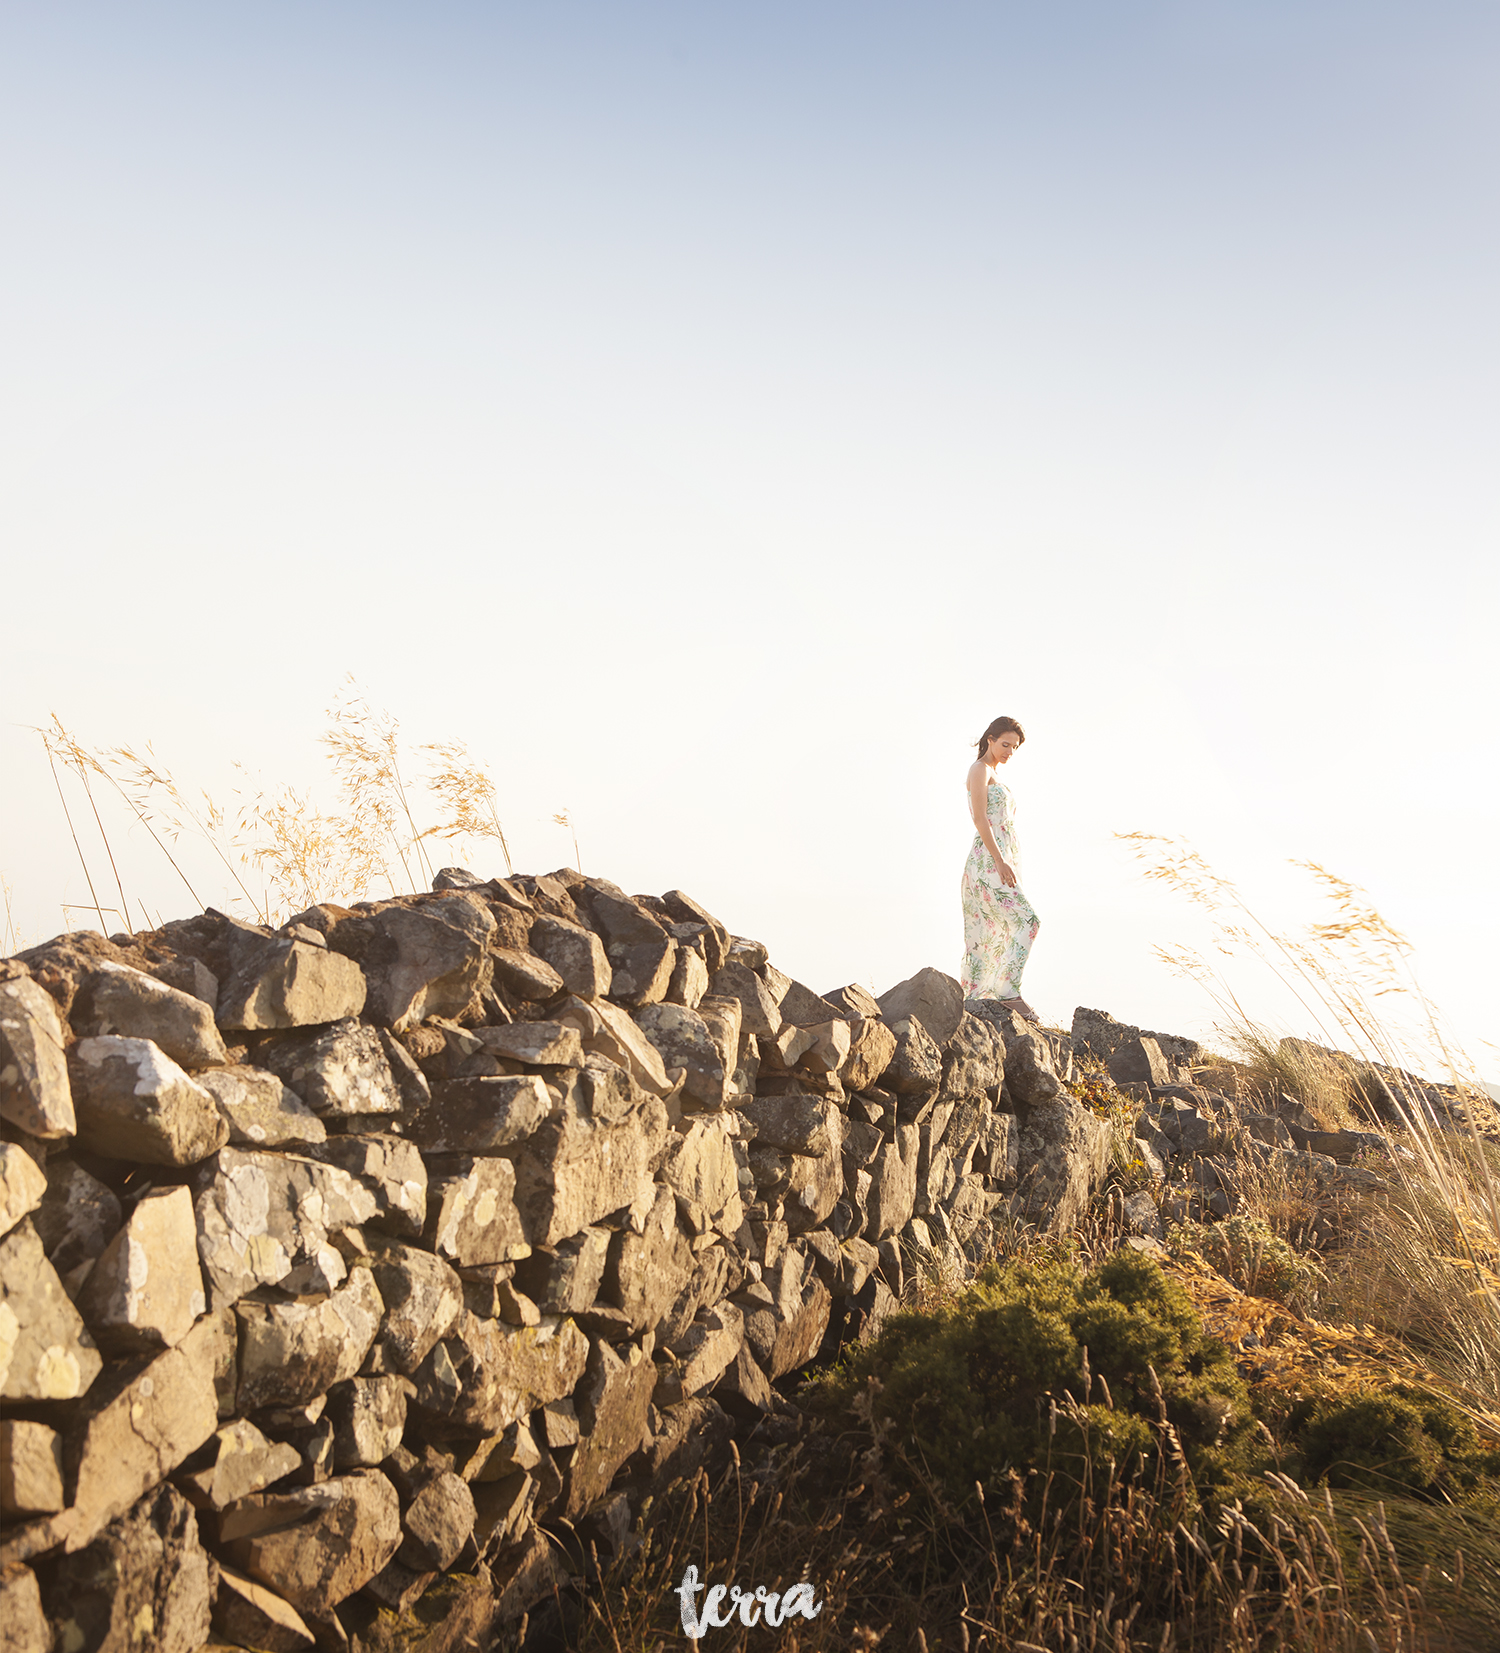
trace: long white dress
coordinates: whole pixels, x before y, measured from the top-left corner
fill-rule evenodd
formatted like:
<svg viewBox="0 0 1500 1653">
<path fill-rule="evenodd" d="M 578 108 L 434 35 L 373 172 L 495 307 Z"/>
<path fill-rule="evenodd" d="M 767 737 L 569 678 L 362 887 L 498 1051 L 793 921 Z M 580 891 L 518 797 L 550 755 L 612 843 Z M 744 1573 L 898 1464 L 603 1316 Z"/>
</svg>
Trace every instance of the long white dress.
<svg viewBox="0 0 1500 1653">
<path fill-rule="evenodd" d="M 1039 918 L 1021 887 L 1021 858 L 1015 830 L 1015 803 L 1009 789 L 997 779 L 988 784 L 985 810 L 998 848 L 1017 878 L 1016 886 L 1005 885 L 983 839 L 977 831 L 964 870 L 961 888 L 965 949 L 960 979 L 966 998 L 1005 999 L 1020 997 L 1023 971 L 1039 928 Z"/>
</svg>

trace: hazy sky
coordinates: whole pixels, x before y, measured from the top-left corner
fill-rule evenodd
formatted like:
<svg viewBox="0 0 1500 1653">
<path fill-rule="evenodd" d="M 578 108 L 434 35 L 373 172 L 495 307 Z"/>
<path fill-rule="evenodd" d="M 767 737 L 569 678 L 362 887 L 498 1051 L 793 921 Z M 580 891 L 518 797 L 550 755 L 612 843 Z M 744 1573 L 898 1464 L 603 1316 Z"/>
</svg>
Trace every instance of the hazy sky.
<svg viewBox="0 0 1500 1653">
<path fill-rule="evenodd" d="M 781 3 L 76 4 L 0 4 L 4 647 L 0 866 L 24 937 L 51 935 L 85 892 L 33 725 L 53 710 L 93 743 L 153 741 L 164 764 L 227 801 L 241 762 L 265 780 L 316 781 L 323 710 L 347 672 L 418 741 L 461 737 L 492 765 L 520 870 L 548 869 L 572 853 L 550 814 L 572 808 L 586 866 L 636 891 L 684 886 L 816 988 L 959 965 L 969 743 L 996 713 L 1020 716 L 1031 736 L 1014 764 L 1028 891 L 1044 919 L 1026 990 L 1050 1018 L 1087 1003 L 1150 1025 L 1205 1031 L 1213 1007 L 1154 960 L 1151 947 L 1196 936 L 1189 913 L 1140 881 L 1114 832 L 1184 833 L 1278 917 L 1316 916 L 1284 862 L 1309 856 L 1356 880 L 1416 944 L 1423 978 L 1491 1078 L 1500 1072 L 1496 607 L 1500 12 L 1479 3 Z M 109 818 L 128 892 L 172 914 L 188 904 L 142 835 Z M 1257 1014 L 1284 1008 L 1246 980 Z"/>
</svg>

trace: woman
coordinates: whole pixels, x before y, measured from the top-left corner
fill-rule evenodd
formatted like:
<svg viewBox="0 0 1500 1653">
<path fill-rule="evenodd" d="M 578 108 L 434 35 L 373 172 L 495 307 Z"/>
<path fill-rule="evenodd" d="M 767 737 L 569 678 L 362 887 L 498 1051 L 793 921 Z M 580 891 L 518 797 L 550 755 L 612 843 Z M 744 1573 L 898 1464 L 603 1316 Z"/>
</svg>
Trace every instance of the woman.
<svg viewBox="0 0 1500 1653">
<path fill-rule="evenodd" d="M 964 870 L 961 893 L 965 935 L 965 953 L 960 979 L 966 998 L 995 999 L 1035 1023 L 1040 1019 L 1020 995 L 1021 977 L 1040 922 L 1020 886 L 1020 855 L 1014 827 L 1014 802 L 1007 786 L 989 774 L 1008 762 L 1026 738 L 1022 726 L 1011 717 L 997 717 L 978 740 L 978 757 L 967 771 L 970 814 L 978 831 Z"/>
</svg>

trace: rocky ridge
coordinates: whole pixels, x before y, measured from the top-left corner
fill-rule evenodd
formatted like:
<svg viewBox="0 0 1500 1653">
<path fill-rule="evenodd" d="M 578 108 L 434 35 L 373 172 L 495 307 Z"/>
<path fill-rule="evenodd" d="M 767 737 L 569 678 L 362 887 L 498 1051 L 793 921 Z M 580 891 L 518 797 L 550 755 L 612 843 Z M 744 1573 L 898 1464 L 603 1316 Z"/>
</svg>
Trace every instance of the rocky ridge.
<svg viewBox="0 0 1500 1653">
<path fill-rule="evenodd" d="M 680 891 L 643 897 L 571 872 L 484 882 L 452 868 L 423 896 L 306 911 L 273 932 L 211 911 L 135 937 L 69 934 L 0 965 L 0 1648 L 80 1649 L 461 1647 L 534 1603 L 588 1556 L 623 1544 L 641 1504 L 780 1413 L 797 1370 L 878 1323 L 924 1257 L 961 1269 L 985 1253 L 999 1220 L 1066 1229 L 1105 1175 L 1111 1129 L 1068 1091 L 1076 1050 L 1094 1055 L 1140 1104 L 1136 1146 L 1183 1197 L 1216 1212 L 1233 1204 L 1214 1155 L 1300 1152 L 1348 1176 L 1358 1143 L 1300 1140 L 1277 1113 L 1229 1140 L 1191 1046 L 1080 1009 L 1070 1038 L 1035 1028 L 928 968 L 876 999 L 855 984 L 816 994 Z"/>
</svg>

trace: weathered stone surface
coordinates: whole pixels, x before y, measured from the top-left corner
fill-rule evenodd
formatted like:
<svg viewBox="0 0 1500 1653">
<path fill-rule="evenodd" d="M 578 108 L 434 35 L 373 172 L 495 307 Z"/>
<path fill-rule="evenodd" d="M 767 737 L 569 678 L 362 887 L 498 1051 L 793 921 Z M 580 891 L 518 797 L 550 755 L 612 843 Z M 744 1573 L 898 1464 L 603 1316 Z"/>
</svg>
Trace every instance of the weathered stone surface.
<svg viewBox="0 0 1500 1653">
<path fill-rule="evenodd" d="M 74 1032 L 81 1037 L 112 1034 L 150 1040 L 170 1058 L 188 1070 L 221 1065 L 228 1060 L 222 1036 L 215 1023 L 213 1010 L 199 999 L 140 971 L 105 960 L 89 975 L 75 1001 L 70 1019 Z"/>
<path fill-rule="evenodd" d="M 829 1102 L 820 1097 L 791 1093 L 783 1095 L 759 1097 L 742 1105 L 739 1111 L 752 1128 L 755 1140 L 787 1153 L 819 1157 L 827 1152 L 831 1143 L 830 1124 L 836 1111 Z"/>
<path fill-rule="evenodd" d="M 369 1221 L 378 1211 L 377 1199 L 359 1180 L 339 1168 L 296 1155 L 250 1152 L 227 1147 L 199 1173 L 202 1189 L 196 1203 L 199 1254 L 214 1305 L 229 1304 L 258 1286 L 283 1284 L 289 1289 L 316 1289 L 319 1281 L 329 1290 L 343 1280 L 346 1266 L 328 1239 L 331 1233 Z"/>
<path fill-rule="evenodd" d="M 880 1018 L 881 1012 L 879 1003 L 874 994 L 858 983 L 852 983 L 822 995 L 825 1000 L 834 1006 L 837 1012 L 851 1020 Z"/>
<path fill-rule="evenodd" d="M 465 1430 L 496 1435 L 540 1406 L 570 1394 L 583 1371 L 588 1352 L 588 1340 L 571 1319 L 545 1321 L 539 1328 L 514 1328 L 495 1321 L 483 1321 L 466 1311 L 460 1318 L 455 1334 L 436 1345 L 416 1373 L 416 1406 Z"/>
<path fill-rule="evenodd" d="M 0 1420 L 0 1514 L 9 1519 L 56 1513 L 64 1508 L 65 1499 L 60 1438 L 55 1430 L 40 1422 L 7 1418 Z"/>
<path fill-rule="evenodd" d="M 601 1294 L 603 1301 L 621 1310 L 631 1331 L 643 1331 L 655 1327 L 671 1307 L 695 1269 L 690 1242 L 678 1226 L 676 1201 L 669 1188 L 660 1187 L 640 1235 L 624 1230 L 612 1241 Z"/>
<path fill-rule="evenodd" d="M 679 1068 L 684 1074 L 683 1098 L 701 1108 L 717 1109 L 723 1106 L 726 1096 L 726 1072 L 723 1055 L 702 1015 L 679 1004 L 659 1003 L 645 1006 L 635 1013 L 634 1020 L 659 1055 L 667 1073 Z"/>
<path fill-rule="evenodd" d="M 0 1116 L 32 1135 L 49 1140 L 73 1135 L 75 1130 L 75 1114 L 64 1048 L 64 1030 L 54 1001 L 48 992 L 28 976 L 0 983 Z"/>
<path fill-rule="evenodd" d="M 305 1149 L 306 1157 L 342 1169 L 370 1192 L 377 1208 L 369 1220 L 372 1226 L 399 1236 L 417 1237 L 423 1233 L 426 1221 L 428 1173 L 418 1146 L 402 1137 L 384 1133 L 339 1135 Z"/>
<path fill-rule="evenodd" d="M 262 1653 L 311 1653 L 315 1645 L 314 1634 L 294 1608 L 277 1593 L 231 1568 L 220 1564 L 218 1588 L 212 1611 L 212 1627 L 225 1642 Z"/>
<path fill-rule="evenodd" d="M 435 1085 L 430 1105 L 408 1116 L 404 1122 L 407 1137 L 429 1152 L 493 1153 L 525 1140 L 547 1117 L 553 1104 L 543 1081 L 538 1075 L 502 1075 L 440 1081 Z"/>
<path fill-rule="evenodd" d="M 1189 1066 L 1202 1062 L 1202 1048 L 1195 1040 L 1122 1024 L 1106 1012 L 1079 1007 L 1074 1012 L 1071 1030 L 1071 1039 L 1075 1051 L 1092 1055 L 1106 1061 L 1117 1048 L 1131 1040 L 1146 1037 L 1154 1039 L 1164 1057 L 1173 1065 Z"/>
<path fill-rule="evenodd" d="M 650 1041 L 625 1010 L 604 1000 L 589 1005 L 574 996 L 556 1012 L 557 1019 L 577 1028 L 585 1051 L 625 1070 L 644 1091 L 659 1097 L 670 1095 L 676 1087 L 667 1077 L 662 1059 Z"/>
<path fill-rule="evenodd" d="M 680 1396 L 685 1399 L 710 1389 L 736 1359 L 745 1341 L 743 1313 L 733 1302 L 726 1300 L 700 1311 L 683 1333 L 669 1347 L 679 1363 L 676 1375 Z"/>
<path fill-rule="evenodd" d="M 211 1594 L 210 1561 L 200 1542 L 195 1515 L 186 1500 L 171 1486 L 161 1486 L 108 1526 L 88 1548 L 64 1558 L 54 1569 L 46 1592 L 46 1602 L 62 1648 L 89 1649 L 104 1653 L 197 1653 L 209 1636 Z"/>
<path fill-rule="evenodd" d="M 666 995 L 667 1001 L 694 1010 L 708 992 L 709 968 L 702 954 L 691 945 L 679 944 Z"/>
<path fill-rule="evenodd" d="M 474 1529 L 476 1514 L 474 1498 L 467 1484 L 452 1471 L 440 1471 L 428 1477 L 406 1509 L 403 1519 L 405 1537 L 397 1558 L 415 1570 L 446 1571 L 457 1559 Z"/>
<path fill-rule="evenodd" d="M 54 1634 L 45 1612 L 36 1575 L 24 1564 L 0 1569 L 0 1653 L 53 1653 Z"/>
<path fill-rule="evenodd" d="M 222 1029 L 251 1031 L 302 1027 L 330 1023 L 360 1015 L 366 1004 L 366 980 L 356 962 L 325 947 L 277 936 L 256 947 L 243 947 L 238 965 L 221 986 L 216 1020 Z"/>
<path fill-rule="evenodd" d="M 84 1285 L 77 1303 L 101 1347 L 112 1353 L 139 1353 L 173 1346 L 185 1335 L 206 1308 L 192 1195 L 186 1186 L 149 1191 L 137 1204 L 126 1224 L 107 1246 Z"/>
<path fill-rule="evenodd" d="M 839 1071 L 841 1079 L 849 1092 L 864 1090 L 876 1084 L 895 1056 L 897 1047 L 896 1037 L 883 1021 L 872 1016 L 850 1022 L 851 1046 L 849 1054 Z"/>
<path fill-rule="evenodd" d="M 197 1075 L 197 1082 L 213 1097 L 229 1127 L 229 1143 L 257 1148 L 323 1142 L 328 1134 L 322 1120 L 274 1073 L 248 1065 L 205 1070 Z"/>
<path fill-rule="evenodd" d="M 671 1143 L 659 1174 L 662 1181 L 675 1193 L 701 1206 L 713 1225 L 725 1233 L 736 1233 L 744 1216 L 733 1140 L 715 1119 L 695 1121 Z"/>
<path fill-rule="evenodd" d="M 562 976 L 553 966 L 530 952 L 508 947 L 492 947 L 490 951 L 496 976 L 503 986 L 517 998 L 527 1001 L 544 1001 L 564 990 L 565 984 Z"/>
<path fill-rule="evenodd" d="M 752 1418 L 770 1411 L 775 1399 L 775 1394 L 747 1339 L 714 1388 L 714 1398 L 736 1416 Z"/>
<path fill-rule="evenodd" d="M 771 1037 L 780 1031 L 783 1019 L 778 1004 L 764 981 L 747 965 L 731 956 L 731 960 L 710 977 L 710 994 L 716 997 L 727 997 L 737 999 L 741 1005 L 743 1030 L 753 1035 Z"/>
<path fill-rule="evenodd" d="M 643 905 L 606 880 L 587 877 L 571 891 L 574 901 L 591 919 L 608 946 L 628 946 L 662 940 L 665 935 L 664 926 Z"/>
<path fill-rule="evenodd" d="M 907 1018 L 891 1024 L 891 1030 L 896 1038 L 896 1050 L 881 1078 L 881 1087 L 901 1095 L 917 1094 L 937 1089 L 942 1077 L 941 1055 L 937 1045 L 917 1018 Z"/>
<path fill-rule="evenodd" d="M 739 1000 L 731 997 L 716 997 L 710 994 L 700 1000 L 697 1009 L 723 1066 L 726 1076 L 726 1097 L 735 1070 L 738 1065 L 742 1031 L 742 1007 Z"/>
<path fill-rule="evenodd" d="M 1066 1233 L 1076 1225 L 1094 1189 L 1100 1184 L 1108 1165 L 1110 1137 L 1109 1125 L 1066 1096 L 1033 1105 L 1020 1135 L 1016 1209 L 1051 1232 Z"/>
<path fill-rule="evenodd" d="M 710 974 L 720 968 L 728 956 L 730 937 L 726 927 L 697 902 L 680 890 L 670 890 L 663 895 L 662 904 L 675 920 L 681 923 L 702 925 L 705 932 L 705 956 Z"/>
<path fill-rule="evenodd" d="M 815 1036 L 813 1042 L 801 1059 L 802 1066 L 815 1073 L 832 1074 L 840 1072 L 848 1062 L 853 1046 L 853 1026 L 848 1020 L 838 1019 L 808 1026 L 805 1031 Z"/>
<path fill-rule="evenodd" d="M 302 1463 L 301 1454 L 290 1444 L 270 1440 L 248 1419 L 235 1418 L 218 1429 L 205 1448 L 189 1461 L 196 1466 L 184 1470 L 178 1479 L 187 1496 L 201 1508 L 221 1510 L 244 1497 L 261 1491 L 296 1471 Z"/>
<path fill-rule="evenodd" d="M 881 1015 L 892 1026 L 915 1016 L 940 1050 L 944 1049 L 957 1030 L 964 1006 L 964 994 L 957 981 L 932 967 L 926 967 L 892 988 L 878 998 Z"/>
<path fill-rule="evenodd" d="M 109 1035 L 80 1039 L 68 1055 L 80 1144 L 101 1155 L 152 1164 L 191 1165 L 208 1157 L 228 1141 L 229 1130 L 212 1096 L 149 1040 Z"/>
<path fill-rule="evenodd" d="M 584 1058 L 583 1046 L 576 1028 L 556 1021 L 522 1022 L 479 1029 L 476 1034 L 487 1052 L 499 1057 L 536 1066 L 582 1066 Z"/>
<path fill-rule="evenodd" d="M 23 1218 L 0 1243 L 0 1396 L 9 1401 L 70 1400 L 87 1392 L 103 1363 L 93 1339 L 65 1291 L 30 1220 Z"/>
<path fill-rule="evenodd" d="M 249 1412 L 265 1406 L 302 1406 L 356 1375 L 380 1328 L 384 1308 L 371 1270 L 355 1265 L 340 1288 L 322 1301 L 272 1302 L 239 1301 L 234 1308 L 241 1328 L 236 1402 L 238 1411 Z"/>
<path fill-rule="evenodd" d="M 661 939 L 627 946 L 611 945 L 608 949 L 612 970 L 611 997 L 623 1005 L 634 1008 L 662 1002 L 666 998 L 675 969 L 678 953 L 677 942 L 664 935 Z"/>
<path fill-rule="evenodd" d="M 400 1445 L 405 1425 L 407 1406 L 407 1384 L 400 1376 L 356 1377 L 330 1394 L 327 1414 L 334 1426 L 334 1466 L 338 1470 L 379 1465 Z"/>
<path fill-rule="evenodd" d="M 613 1212 L 638 1203 L 653 1163 L 665 1144 L 667 1123 L 665 1106 L 653 1099 L 616 1123 L 600 1123 L 586 1116 L 583 1107 L 570 1101 L 515 1151 L 516 1201 L 531 1245 L 553 1246 Z"/>
<path fill-rule="evenodd" d="M 789 1164 L 788 1188 L 785 1197 L 786 1220 L 792 1232 L 803 1232 L 827 1221 L 843 1190 L 842 1137 L 843 1115 L 830 1104 L 827 1111 L 828 1145 L 818 1156 L 792 1155 Z"/>
<path fill-rule="evenodd" d="M 1108 1056 L 1107 1065 L 1110 1076 L 1116 1084 L 1139 1083 L 1161 1086 L 1172 1083 L 1173 1074 L 1156 1040 L 1148 1036 L 1122 1041 Z"/>
<path fill-rule="evenodd" d="M 646 1437 L 648 1415 L 656 1379 L 654 1363 L 636 1344 L 626 1346 L 623 1356 L 603 1340 L 593 1343 L 575 1398 L 582 1436 L 570 1465 L 565 1507 L 570 1518 L 582 1514 L 603 1496 L 618 1471 Z"/>
<path fill-rule="evenodd" d="M 257 1054 L 266 1067 L 276 1074 L 322 1118 L 332 1118 L 399 1113 L 403 1100 L 378 1030 L 354 1020 L 343 1020 L 328 1027 L 291 1034 L 264 1044 Z"/>
<path fill-rule="evenodd" d="M 657 1492 L 664 1491 L 669 1485 L 695 1476 L 702 1467 L 714 1468 L 727 1457 L 733 1432 L 730 1418 L 716 1400 L 697 1395 L 661 1413 L 656 1428 L 640 1450 L 638 1460 L 644 1474 Z"/>
<path fill-rule="evenodd" d="M 517 1286 L 547 1314 L 577 1314 L 592 1306 L 598 1294 L 608 1257 L 611 1235 L 608 1229 L 590 1226 L 553 1248 L 534 1251 L 531 1256 L 517 1264 L 515 1278 Z"/>
<path fill-rule="evenodd" d="M 998 1087 L 1004 1078 L 1006 1052 L 1004 1039 L 993 1026 L 964 1011 L 944 1053 L 940 1097 L 946 1099 L 973 1097 Z"/>
<path fill-rule="evenodd" d="M 528 1254 L 530 1238 L 516 1199 L 517 1169 L 509 1159 L 457 1155 L 434 1158 L 428 1197 L 427 1245 L 460 1266 L 505 1262 Z"/>
<path fill-rule="evenodd" d="M 788 982 L 785 992 L 780 995 L 778 1005 L 783 1021 L 799 1026 L 816 1027 L 833 1020 L 845 1019 L 842 1010 L 821 997 L 803 984 L 793 979 Z"/>
<path fill-rule="evenodd" d="M 390 1561 L 402 1542 L 399 1503 L 394 1486 L 376 1469 L 353 1472 L 318 1485 L 250 1497 L 226 1513 L 221 1531 L 227 1556 L 254 1579 L 276 1591 L 302 1612 L 325 1613 L 364 1585 Z"/>
<path fill-rule="evenodd" d="M 800 1254 L 788 1252 L 779 1270 L 772 1273 L 768 1281 L 775 1303 L 774 1308 L 757 1304 L 747 1305 L 743 1298 L 737 1300 L 744 1313 L 746 1339 L 759 1364 L 772 1382 L 803 1365 L 815 1355 L 826 1331 L 831 1310 L 831 1294 L 815 1275 L 802 1282 L 803 1260 Z"/>
<path fill-rule="evenodd" d="M 39 1165 L 17 1144 L 4 1140 L 0 1145 L 0 1237 L 10 1231 L 21 1220 L 39 1207 L 47 1190 L 47 1177 Z"/>
<path fill-rule="evenodd" d="M 919 1136 L 917 1126 L 898 1126 L 896 1140 L 885 1144 L 870 1167 L 871 1184 L 866 1203 L 867 1217 L 864 1234 L 867 1239 L 876 1242 L 901 1230 L 910 1219 L 914 1209 Z"/>
<path fill-rule="evenodd" d="M 409 905 L 396 902 L 343 920 L 329 932 L 329 946 L 359 960 L 371 985 L 364 1011 L 366 1018 L 394 1031 L 414 1026 L 433 1016 L 460 1016 L 489 984 L 492 968 L 487 948 L 496 923 L 485 901 L 474 892 L 454 892 Z"/>
<path fill-rule="evenodd" d="M 535 921 L 530 932 L 530 950 L 557 973 L 568 992 L 588 1002 L 602 999 L 612 988 L 612 969 L 603 944 L 597 934 L 581 925 L 560 918 L 544 917 Z"/>
<path fill-rule="evenodd" d="M 1024 1107 L 1034 1107 L 1049 1102 L 1060 1095 L 1062 1086 L 1053 1063 L 1050 1050 L 1044 1039 L 1031 1031 L 1006 1039 L 1005 1081 L 1012 1097 Z"/>
<path fill-rule="evenodd" d="M 122 1206 L 112 1190 L 82 1169 L 68 1156 L 52 1155 L 46 1163 L 47 1190 L 31 1218 L 50 1260 L 64 1279 L 97 1258 L 123 1221 Z"/>
<path fill-rule="evenodd" d="M 111 1368 L 85 1399 L 75 1422 L 76 1480 L 73 1508 L 61 1519 L 71 1520 L 67 1546 L 70 1551 L 90 1542 L 107 1523 L 131 1508 L 143 1494 L 163 1480 L 215 1433 L 219 1421 L 215 1385 L 221 1329 L 207 1316 L 175 1346 L 144 1364 L 138 1361 Z"/>
<path fill-rule="evenodd" d="M 449 1264 L 423 1249 L 387 1241 L 376 1246 L 368 1262 L 386 1308 L 375 1344 L 369 1356 L 369 1369 L 377 1373 L 411 1375 L 426 1357 L 435 1343 L 449 1335 L 463 1307 L 462 1283 Z"/>
</svg>

